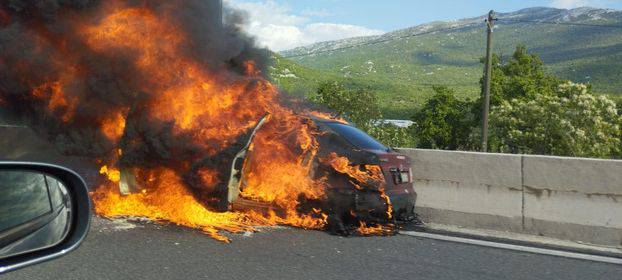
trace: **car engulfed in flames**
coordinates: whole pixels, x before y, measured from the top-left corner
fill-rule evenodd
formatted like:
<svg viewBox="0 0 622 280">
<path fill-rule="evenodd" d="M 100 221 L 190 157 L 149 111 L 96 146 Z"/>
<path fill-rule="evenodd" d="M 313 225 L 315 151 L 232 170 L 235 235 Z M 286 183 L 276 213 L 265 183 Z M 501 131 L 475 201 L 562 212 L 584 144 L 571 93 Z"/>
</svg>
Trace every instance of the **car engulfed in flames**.
<svg viewBox="0 0 622 280">
<path fill-rule="evenodd" d="M 330 232 L 347 235 L 355 233 L 364 234 L 373 234 L 390 233 L 395 224 L 417 221 L 414 210 L 416 198 L 412 180 L 412 171 L 410 159 L 384 146 L 368 135 L 342 120 L 313 117 L 312 119 L 320 132 L 318 154 L 314 162 L 310 162 L 312 167 L 308 176 L 326 181 L 326 198 L 317 209 L 322 209 L 327 216 L 327 228 Z M 236 154 L 231 167 L 230 179 L 227 185 L 226 209 L 236 211 L 255 209 L 262 211 L 284 211 L 277 205 L 268 203 L 246 191 L 249 186 L 247 181 L 253 177 L 251 164 L 262 164 L 253 160 L 252 140 L 254 135 L 268 117 L 261 120 L 251 134 L 246 146 Z M 338 153 L 348 156 L 338 156 Z"/>
<path fill-rule="evenodd" d="M 106 217 L 137 216 L 199 229 L 219 240 L 229 241 L 221 232 L 253 231 L 258 226 L 287 225 L 308 229 L 327 229 L 336 233 L 385 234 L 393 232 L 396 217 L 407 221 L 412 212 L 414 194 L 408 159 L 377 143 L 370 146 L 357 142 L 361 136 L 349 130 L 354 128 L 338 120 L 330 120 L 281 92 L 264 74 L 269 56 L 267 51 L 255 47 L 253 40 L 241 31 L 240 15 L 231 10 L 224 10 L 225 20 L 220 24 L 221 11 L 215 1 L 195 0 L 145 1 L 120 0 L 100 1 L 46 1 L 54 4 L 40 5 L 35 1 L 15 0 L 8 3 L 0 2 L 0 40 L 4 44 L 0 57 L 0 108 L 22 119 L 67 155 L 81 156 L 100 167 L 101 180 L 91 194 L 97 214 Z"/>
<path fill-rule="evenodd" d="M 261 119 L 247 136 L 245 145 L 233 157 L 226 184 L 221 184 L 220 189 L 207 195 L 210 199 L 206 204 L 217 212 L 242 213 L 254 218 L 262 224 L 286 224 L 311 229 L 325 229 L 332 233 L 344 235 L 391 235 L 396 225 L 415 221 L 414 208 L 416 197 L 412 181 L 412 173 L 410 159 L 391 150 L 364 133 L 342 120 L 334 119 L 310 118 L 320 133 L 318 149 L 313 153 L 308 153 L 301 156 L 303 166 L 310 166 L 305 177 L 322 182 L 324 196 L 309 197 L 301 194 L 293 204 L 289 201 L 285 204 L 275 198 L 274 188 L 270 186 L 262 186 L 257 180 L 253 165 L 262 165 L 255 155 L 261 147 L 255 146 L 253 140 L 264 124 L 270 120 L 269 115 Z M 136 182 L 135 176 L 131 170 L 120 170 L 118 184 L 120 194 L 130 196 L 144 192 Z M 207 197 L 202 192 L 195 190 L 195 197 Z M 310 213 L 300 218 L 291 218 L 301 215 L 298 213 Z M 276 174 L 276 177 L 286 177 L 286 174 Z M 108 174 L 107 167 L 101 172 Z M 337 154 L 348 154 L 348 158 Z"/>
</svg>

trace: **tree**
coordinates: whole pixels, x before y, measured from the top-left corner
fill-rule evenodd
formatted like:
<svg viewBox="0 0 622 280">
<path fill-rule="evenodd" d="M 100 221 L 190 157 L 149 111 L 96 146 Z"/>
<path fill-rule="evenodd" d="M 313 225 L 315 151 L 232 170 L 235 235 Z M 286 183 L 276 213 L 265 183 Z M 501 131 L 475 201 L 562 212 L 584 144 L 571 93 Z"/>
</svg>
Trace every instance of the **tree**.
<svg viewBox="0 0 622 280">
<path fill-rule="evenodd" d="M 516 98 L 502 101 L 500 105 L 494 107 L 491 116 L 491 131 L 495 140 L 491 145 L 495 149 L 500 152 L 554 155 L 565 156 L 594 157 L 611 158 L 620 154 L 622 119 L 618 113 L 615 102 L 603 95 L 596 96 L 589 93 L 586 85 L 567 82 L 560 85 L 553 94 L 547 93 L 537 93 L 531 98 Z"/>
<path fill-rule="evenodd" d="M 616 101 L 616 106 L 618 114 L 621 120 L 622 118 L 622 99 L 618 96 L 617 100 Z M 622 148 L 620 148 L 620 150 L 616 158 L 621 159 L 622 159 Z M 620 141 L 622 144 L 622 131 L 620 134 Z"/>
<path fill-rule="evenodd" d="M 381 117 L 380 107 L 376 96 L 374 92 L 367 88 L 360 88 L 351 89 L 347 88 L 341 83 L 334 81 L 330 82 L 325 82 L 320 85 L 316 93 L 310 96 L 310 100 L 318 104 L 324 105 L 341 117 L 348 119 L 362 129 L 367 129 L 373 125 L 373 121 L 380 119 Z"/>
<path fill-rule="evenodd" d="M 392 124 L 376 124 L 369 127 L 366 131 L 367 133 L 382 143 L 389 147 L 399 147 L 404 148 L 415 147 L 416 143 L 412 133 L 411 134 L 411 129 L 407 128 L 399 127 Z"/>
<path fill-rule="evenodd" d="M 552 75 L 545 73 L 543 66 L 543 62 L 537 54 L 529 54 L 525 45 L 518 45 L 511 58 L 507 62 L 503 63 L 499 56 L 495 55 L 493 62 L 493 71 L 491 91 L 492 100 L 491 105 L 499 105 L 501 100 L 507 100 L 524 98 L 533 99 L 536 94 L 553 94 L 556 90 L 558 85 L 562 83 L 562 80 Z"/>
<path fill-rule="evenodd" d="M 506 62 L 499 54 L 493 54 L 492 63 L 492 73 L 490 97 L 490 102 L 491 108 L 500 105 L 504 100 L 521 99 L 532 99 L 538 94 L 554 94 L 558 85 L 565 81 L 549 74 L 544 71 L 544 65 L 538 54 L 529 54 L 525 45 L 518 45 L 515 50 L 512 56 Z M 479 98 L 472 110 L 476 117 L 476 125 L 481 126 L 481 114 L 483 106 L 483 95 Z M 484 77 L 481 78 L 480 82 L 483 94 Z"/>
<path fill-rule="evenodd" d="M 447 149 L 451 150 L 464 149 L 470 146 L 469 135 L 474 125 L 474 118 L 472 112 L 473 103 L 457 99 L 453 90 L 443 86 L 434 86 L 435 95 L 430 98 L 420 110 L 416 112 L 412 119 L 416 123 L 414 133 L 420 147 L 434 149 Z"/>
<path fill-rule="evenodd" d="M 316 103 L 327 107 L 339 116 L 349 120 L 361 129 L 384 144 L 390 147 L 414 147 L 414 140 L 408 129 L 399 127 L 389 124 L 383 124 L 378 122 L 382 117 L 379 104 L 376 96 L 374 92 L 368 88 L 353 86 L 353 88 L 348 88 L 341 83 L 334 81 L 322 83 L 315 94 L 310 96 L 310 100 Z"/>
</svg>

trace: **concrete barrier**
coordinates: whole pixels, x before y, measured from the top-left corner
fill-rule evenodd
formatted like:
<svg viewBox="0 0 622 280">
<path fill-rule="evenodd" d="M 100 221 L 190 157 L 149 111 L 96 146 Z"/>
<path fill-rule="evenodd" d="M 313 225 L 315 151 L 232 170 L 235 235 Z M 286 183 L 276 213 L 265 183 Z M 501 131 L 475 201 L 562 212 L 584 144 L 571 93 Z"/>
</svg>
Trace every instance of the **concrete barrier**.
<svg viewBox="0 0 622 280">
<path fill-rule="evenodd" d="M 418 193 L 417 209 L 425 221 L 442 224 L 525 233 L 609 246 L 622 247 L 622 161 L 555 157 L 479 153 L 412 149 L 398 150 L 412 158 L 415 187 Z"/>
<path fill-rule="evenodd" d="M 534 156 L 523 156 L 524 204 L 525 231 L 536 234 L 622 247 L 622 161 Z"/>
</svg>

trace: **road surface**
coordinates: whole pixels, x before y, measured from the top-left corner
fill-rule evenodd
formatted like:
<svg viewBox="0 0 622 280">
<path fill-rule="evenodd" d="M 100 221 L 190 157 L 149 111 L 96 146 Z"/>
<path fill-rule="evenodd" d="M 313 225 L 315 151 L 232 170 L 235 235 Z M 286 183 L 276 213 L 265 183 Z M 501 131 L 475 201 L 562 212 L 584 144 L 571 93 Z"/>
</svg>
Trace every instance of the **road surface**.
<svg viewBox="0 0 622 280">
<path fill-rule="evenodd" d="M 344 238 L 317 231 L 307 231 L 289 228 L 268 228 L 259 233 L 230 235 L 233 243 L 227 244 L 212 239 L 198 231 L 170 225 L 161 225 L 149 223 L 132 223 L 95 218 L 88 238 L 77 250 L 62 258 L 4 275 L 2 279 L 209 279 L 443 279 L 621 279 L 622 266 L 610 264 L 548 256 L 400 235 L 389 237 L 360 237 Z"/>
<path fill-rule="evenodd" d="M 348 238 L 333 236 L 324 232 L 299 230 L 290 228 L 267 229 L 260 233 L 231 235 L 232 243 L 228 244 L 216 241 L 198 231 L 174 226 L 143 223 L 137 224 L 94 218 L 90 233 L 80 248 L 61 258 L 0 276 L 0 279 L 195 279 L 401 279 L 585 279 L 622 279 L 622 266 L 588 261 L 549 256 L 401 235 L 389 237 L 364 237 Z M 38 139 L 33 132 L 25 128 L 1 127 L 0 132 L 0 159 L 44 161 L 68 166 L 79 172 L 91 185 L 98 173 L 96 168 L 85 165 L 85 160 L 78 158 L 67 158 L 60 160 L 61 156 L 45 142 Z"/>
</svg>

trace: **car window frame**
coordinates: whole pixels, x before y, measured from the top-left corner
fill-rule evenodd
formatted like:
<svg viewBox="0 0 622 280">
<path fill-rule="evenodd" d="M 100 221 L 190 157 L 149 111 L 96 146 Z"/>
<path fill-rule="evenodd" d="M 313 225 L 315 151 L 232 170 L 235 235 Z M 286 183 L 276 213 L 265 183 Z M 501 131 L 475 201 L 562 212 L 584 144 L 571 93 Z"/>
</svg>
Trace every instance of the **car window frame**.
<svg viewBox="0 0 622 280">
<path fill-rule="evenodd" d="M 325 122 L 325 125 L 331 130 L 335 133 L 342 137 L 344 139 L 350 144 L 358 149 L 365 150 L 388 151 L 392 148 L 386 146 L 376 139 L 356 127 L 351 125 L 338 122 Z M 334 128 L 332 125 L 336 125 L 347 126 L 356 130 L 359 130 L 357 131 L 366 135 L 374 141 L 384 147 L 384 149 L 372 149 L 361 147 L 352 142 L 351 139 L 345 136 Z"/>
</svg>

